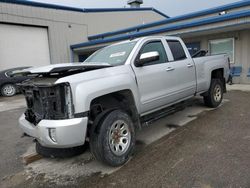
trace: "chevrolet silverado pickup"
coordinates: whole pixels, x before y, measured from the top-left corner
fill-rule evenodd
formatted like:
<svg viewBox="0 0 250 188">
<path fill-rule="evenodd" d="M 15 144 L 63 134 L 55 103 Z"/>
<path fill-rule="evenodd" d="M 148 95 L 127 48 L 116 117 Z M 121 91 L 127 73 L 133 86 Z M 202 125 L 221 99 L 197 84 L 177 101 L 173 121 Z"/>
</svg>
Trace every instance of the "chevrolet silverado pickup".
<svg viewBox="0 0 250 188">
<path fill-rule="evenodd" d="M 128 161 L 135 148 L 135 134 L 144 124 L 161 115 L 170 107 L 197 95 L 203 96 L 205 105 L 214 108 L 219 106 L 223 98 L 223 94 L 226 90 L 226 82 L 229 76 L 229 60 L 227 54 L 200 57 L 199 55 L 192 58 L 183 41 L 179 37 L 157 36 L 151 36 L 120 42 L 103 48 L 94 53 L 83 63 L 58 64 L 23 70 L 24 74 L 36 76 L 32 79 L 21 83 L 22 91 L 26 98 L 27 108 L 24 114 L 19 118 L 19 125 L 26 134 L 36 139 L 37 152 L 43 154 L 51 148 L 62 150 L 70 148 L 72 152 L 77 148 L 89 142 L 90 148 L 95 158 L 111 166 L 119 166 Z"/>
</svg>

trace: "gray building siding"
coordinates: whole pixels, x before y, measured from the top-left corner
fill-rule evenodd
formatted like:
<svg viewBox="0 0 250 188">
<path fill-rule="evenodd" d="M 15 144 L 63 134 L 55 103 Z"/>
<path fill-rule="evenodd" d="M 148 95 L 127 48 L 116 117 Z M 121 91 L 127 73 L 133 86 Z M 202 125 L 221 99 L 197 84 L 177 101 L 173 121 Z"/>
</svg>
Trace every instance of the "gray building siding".
<svg viewBox="0 0 250 188">
<path fill-rule="evenodd" d="M 0 3 L 0 22 L 4 23 L 17 24 L 30 25 L 28 26 L 48 27 L 48 32 L 50 52 L 51 63 L 69 62 L 70 58 L 70 50 L 69 46 L 73 43 L 76 43 L 83 40 L 87 40 L 87 26 L 84 22 L 84 14 L 80 13 L 66 11 L 60 10 L 56 10 L 19 5 L 4 3 Z"/>
<path fill-rule="evenodd" d="M 230 38 L 234 38 L 235 43 L 234 50 L 234 63 L 230 65 L 233 66 L 241 66 L 242 68 L 242 73 L 240 77 L 235 77 L 234 79 L 234 83 L 250 83 L 250 78 L 248 77 L 247 76 L 250 66 L 250 27 L 248 30 L 244 30 L 225 32 L 204 35 L 193 37 L 188 37 L 183 40 L 187 43 L 196 42 L 200 42 L 201 46 L 201 49 L 208 50 L 209 50 L 209 41 L 212 40 L 223 39 Z"/>
<path fill-rule="evenodd" d="M 144 11 L 142 12 L 118 12 L 120 13 L 114 12 L 93 13 L 89 13 L 85 14 L 86 23 L 88 26 L 88 36 L 91 35 L 99 34 L 100 33 L 114 31 L 118 29 L 118 28 L 123 29 L 128 27 L 135 26 L 139 24 L 143 24 L 151 22 L 154 20 L 158 20 L 165 19 L 154 12 L 150 11 Z"/>
<path fill-rule="evenodd" d="M 173 35 L 182 37 L 187 44 L 199 42 L 201 49 L 210 50 L 209 45 L 210 41 L 226 39 L 233 41 L 234 45 L 233 54 L 235 55 L 231 65 L 233 67 L 242 67 L 242 72 L 240 76 L 234 78 L 234 83 L 250 83 L 250 77 L 248 77 L 250 66 L 250 31 L 250 1 L 246 0 L 216 8 L 202 11 L 186 15 L 174 17 L 161 22 L 157 22 L 142 26 L 140 25 L 132 28 L 128 28 L 110 33 L 105 33 L 89 37 L 90 41 L 87 43 L 82 43 L 71 46 L 76 51 L 87 51 L 88 49 L 107 45 L 114 42 L 131 38 L 152 35 Z M 219 14 L 224 11 L 225 14 Z"/>
<path fill-rule="evenodd" d="M 44 27 L 48 28 L 48 33 L 51 63 L 56 63 L 69 62 L 71 59 L 72 53 L 70 49 L 70 45 L 83 41 L 87 41 L 88 34 L 92 34 L 105 32 L 108 30 L 115 30 L 123 28 L 130 26 L 146 23 L 163 19 L 163 16 L 152 11 L 133 11 L 129 12 L 129 14 L 117 11 L 118 12 L 92 13 L 87 13 L 46 8 L 40 7 L 36 7 L 24 5 L 0 2 L 0 23 L 19 24 L 31 26 Z M 115 18 L 117 19 L 112 22 L 110 21 Z"/>
</svg>

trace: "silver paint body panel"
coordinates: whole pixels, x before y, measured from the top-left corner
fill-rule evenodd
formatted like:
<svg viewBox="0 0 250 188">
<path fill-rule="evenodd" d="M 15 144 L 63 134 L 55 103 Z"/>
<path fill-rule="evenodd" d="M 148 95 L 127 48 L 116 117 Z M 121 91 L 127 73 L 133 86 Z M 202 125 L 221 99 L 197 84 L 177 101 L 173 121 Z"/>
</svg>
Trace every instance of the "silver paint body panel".
<svg viewBox="0 0 250 188">
<path fill-rule="evenodd" d="M 224 76 L 227 81 L 230 72 L 227 61 L 227 55 L 223 55 L 209 56 L 192 59 L 183 41 L 179 37 L 155 36 L 151 37 L 144 37 L 139 39 L 135 39 L 137 42 L 135 46 L 124 65 L 104 68 L 76 74 L 64 77 L 57 80 L 54 84 L 68 82 L 71 88 L 75 113 L 86 112 L 90 110 L 91 101 L 98 97 L 111 93 L 123 90 L 129 90 L 132 92 L 137 110 L 140 116 L 142 116 L 187 99 L 192 97 L 198 93 L 202 93 L 208 91 L 210 84 L 212 71 L 221 68 L 224 70 Z M 30 132 L 28 127 L 32 125 L 25 121 L 22 116 L 19 121 L 19 123 L 26 133 L 40 140 L 43 145 L 49 147 L 63 147 L 76 146 L 85 142 L 85 136 L 87 129 L 87 117 L 76 122 L 72 119 L 72 127 L 69 119 L 64 122 L 68 125 L 54 121 L 48 121 L 47 127 L 53 127 L 60 128 L 60 132 L 65 132 L 64 140 L 54 145 L 40 138 L 45 138 L 46 130 L 41 131 L 37 128 Z M 135 67 L 134 62 L 141 48 L 147 41 L 161 40 L 164 46 L 168 59 L 166 63 L 151 65 L 149 66 Z M 182 45 L 186 54 L 186 59 L 179 61 L 174 61 L 173 56 L 166 40 L 178 40 Z M 38 68 L 33 72 L 50 71 L 54 66 L 59 67 L 65 65 L 51 65 L 47 67 Z M 80 140 L 78 131 L 81 131 L 82 138 Z"/>
</svg>

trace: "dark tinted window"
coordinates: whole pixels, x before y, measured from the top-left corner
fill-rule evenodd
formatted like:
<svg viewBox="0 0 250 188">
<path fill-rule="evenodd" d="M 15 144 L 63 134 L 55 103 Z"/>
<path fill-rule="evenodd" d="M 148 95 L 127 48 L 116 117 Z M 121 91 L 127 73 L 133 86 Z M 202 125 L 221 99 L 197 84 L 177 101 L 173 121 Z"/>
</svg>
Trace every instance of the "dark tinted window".
<svg viewBox="0 0 250 188">
<path fill-rule="evenodd" d="M 167 40 L 168 44 L 173 55 L 173 57 L 175 61 L 182 60 L 186 58 L 186 55 L 182 46 L 180 42 L 179 41 L 171 40 Z"/>
<path fill-rule="evenodd" d="M 200 42 L 194 42 L 190 43 L 186 43 L 186 47 L 187 47 L 191 56 L 199 51 L 200 51 Z"/>
<path fill-rule="evenodd" d="M 159 60 L 155 61 L 152 62 L 147 64 L 147 65 L 164 63 L 168 61 L 167 59 L 167 55 L 166 54 L 165 49 L 161 41 L 152 41 L 154 42 L 150 42 L 145 45 L 142 49 L 140 53 L 141 54 L 149 52 L 157 51 L 159 54 L 160 55 Z"/>
<path fill-rule="evenodd" d="M 21 73 L 17 73 L 15 72 L 21 71 L 25 69 L 29 68 L 31 67 L 19 67 L 21 68 L 16 68 L 6 71 L 6 73 L 5 73 L 7 77 L 12 77 L 23 76 L 23 74 Z"/>
</svg>

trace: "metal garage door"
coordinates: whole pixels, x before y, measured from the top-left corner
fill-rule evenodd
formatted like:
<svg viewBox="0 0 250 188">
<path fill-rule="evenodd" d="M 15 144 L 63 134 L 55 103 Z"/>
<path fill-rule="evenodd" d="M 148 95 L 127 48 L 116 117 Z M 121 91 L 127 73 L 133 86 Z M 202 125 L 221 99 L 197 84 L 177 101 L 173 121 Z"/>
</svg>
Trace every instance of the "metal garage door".
<svg viewBox="0 0 250 188">
<path fill-rule="evenodd" d="M 16 25 L 4 24 L 0 24 L 0 70 L 16 67 L 25 66 L 37 66 L 46 65 L 50 64 L 50 59 L 48 39 L 48 35 L 47 28 L 35 27 L 24 26 Z"/>
</svg>

